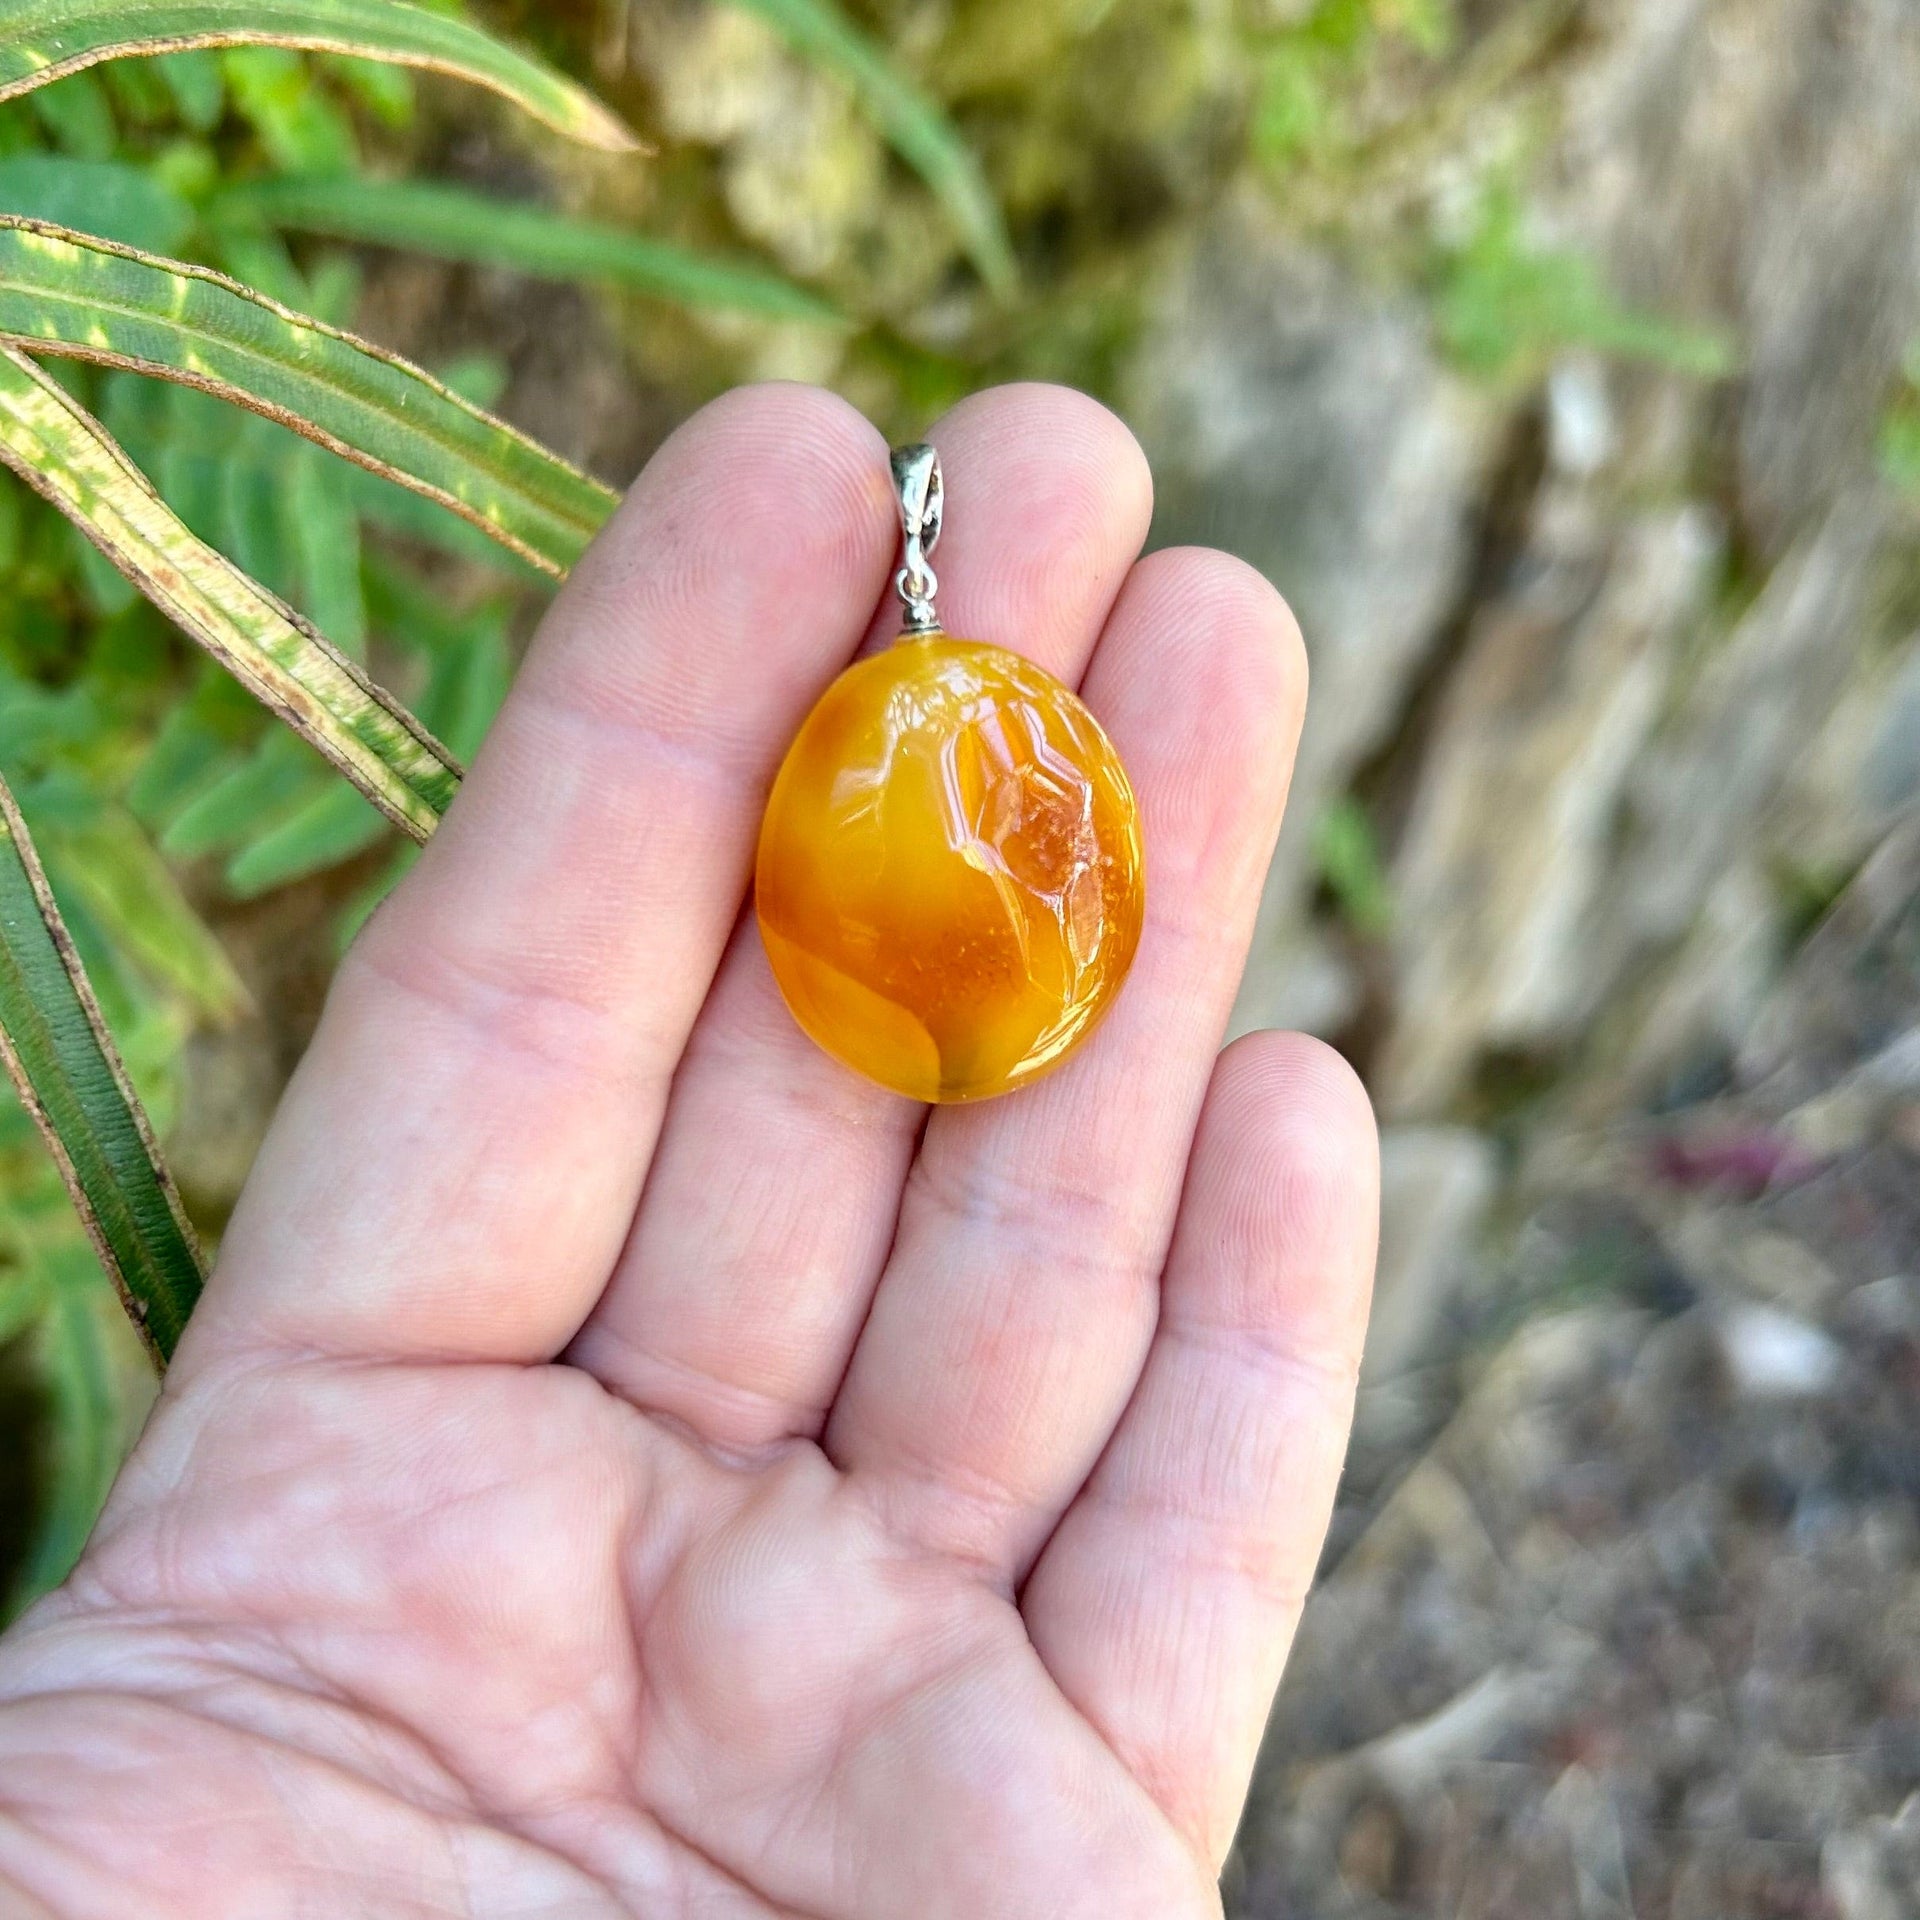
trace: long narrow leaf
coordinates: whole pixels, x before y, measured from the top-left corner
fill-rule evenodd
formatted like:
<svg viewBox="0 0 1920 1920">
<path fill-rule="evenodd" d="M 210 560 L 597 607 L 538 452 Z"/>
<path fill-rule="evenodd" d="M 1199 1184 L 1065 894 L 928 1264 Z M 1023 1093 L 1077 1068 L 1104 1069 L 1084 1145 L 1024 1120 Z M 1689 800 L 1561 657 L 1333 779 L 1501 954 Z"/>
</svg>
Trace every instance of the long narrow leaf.
<svg viewBox="0 0 1920 1920">
<path fill-rule="evenodd" d="M 788 280 L 751 264 L 721 259 L 610 226 L 571 220 L 545 209 L 501 202 L 453 187 L 348 177 L 318 179 L 280 178 L 233 190 L 212 205 L 211 219 L 249 218 L 331 238 L 405 248 L 450 259 L 505 267 L 552 279 L 607 282 L 688 304 L 825 324 L 842 320 L 836 308 Z"/>
<path fill-rule="evenodd" d="M 616 153 L 637 150 L 641 144 L 627 127 L 591 96 L 544 65 L 462 20 L 395 0 L 9 0 L 0 10 L 0 101 L 105 60 L 206 48 L 266 45 L 342 54 L 445 73 L 493 90 L 544 124 L 577 141 Z"/>
<path fill-rule="evenodd" d="M 393 820 L 418 840 L 430 835 L 462 777 L 457 763 L 411 716 L 281 602 L 190 532 L 157 495 L 96 420 L 23 354 L 0 349 L 0 459 L 71 519 L 132 582 L 264 702 L 306 738 Z"/>
<path fill-rule="evenodd" d="M 159 1364 L 170 1358 L 200 1290 L 203 1269 L 195 1237 L 79 963 L 12 795 L 0 781 L 0 1056 L 47 1141 L 97 1253 Z"/>
<path fill-rule="evenodd" d="M 617 496 L 516 430 L 466 402 L 417 367 L 209 271 L 19 217 L 0 215 L 0 341 L 141 372 L 199 388 L 280 422 L 352 461 L 441 503 L 551 574 L 566 572 L 617 505 Z"/>
<path fill-rule="evenodd" d="M 969 147 L 938 104 L 923 92 L 830 0 L 738 0 L 739 4 L 766 21 L 798 51 L 847 81 L 864 109 L 904 160 L 918 172 L 942 203 L 984 279 L 999 292 L 1009 292 L 1017 282 L 1017 267 L 998 207 Z"/>
</svg>

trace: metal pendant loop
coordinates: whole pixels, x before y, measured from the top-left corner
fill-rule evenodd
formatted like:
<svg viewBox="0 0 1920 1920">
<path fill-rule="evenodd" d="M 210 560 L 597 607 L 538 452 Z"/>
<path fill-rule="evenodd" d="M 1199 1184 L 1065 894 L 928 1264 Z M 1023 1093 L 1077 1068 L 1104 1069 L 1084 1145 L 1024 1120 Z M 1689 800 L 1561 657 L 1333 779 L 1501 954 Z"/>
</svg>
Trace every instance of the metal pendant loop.
<svg viewBox="0 0 1920 1920">
<path fill-rule="evenodd" d="M 896 578 L 896 589 L 904 605 L 903 634 L 913 636 L 938 635 L 942 630 L 934 603 L 939 583 L 928 561 L 939 540 L 944 518 L 944 486 L 937 452 L 928 444 L 915 444 L 894 449 L 891 456 L 892 473 L 904 531 L 904 562 Z"/>
</svg>

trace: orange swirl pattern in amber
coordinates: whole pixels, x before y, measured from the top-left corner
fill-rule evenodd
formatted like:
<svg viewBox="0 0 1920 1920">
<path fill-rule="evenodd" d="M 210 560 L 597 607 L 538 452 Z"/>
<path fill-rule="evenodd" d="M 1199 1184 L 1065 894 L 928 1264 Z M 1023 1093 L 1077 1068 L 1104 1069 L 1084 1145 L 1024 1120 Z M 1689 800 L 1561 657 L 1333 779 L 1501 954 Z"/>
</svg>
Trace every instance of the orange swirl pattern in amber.
<svg viewBox="0 0 1920 1920">
<path fill-rule="evenodd" d="M 823 1049 L 864 1075 L 917 1100 L 950 1102 L 986 1098 L 1026 1084 L 1067 1058 L 1113 1001 L 1136 954 L 1144 916 L 1143 859 L 1136 803 L 1115 749 L 1077 696 L 1042 669 L 1002 649 L 935 636 L 904 641 L 842 674 L 811 713 L 779 772 L 762 827 L 756 879 L 759 922 L 776 979 L 798 1023 Z"/>
</svg>

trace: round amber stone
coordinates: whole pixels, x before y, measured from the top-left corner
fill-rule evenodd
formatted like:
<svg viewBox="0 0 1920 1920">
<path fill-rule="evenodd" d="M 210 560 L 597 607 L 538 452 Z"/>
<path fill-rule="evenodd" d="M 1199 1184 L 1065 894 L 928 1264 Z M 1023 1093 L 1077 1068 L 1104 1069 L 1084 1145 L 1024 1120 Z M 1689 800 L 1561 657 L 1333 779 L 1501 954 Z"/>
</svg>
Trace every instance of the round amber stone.
<svg viewBox="0 0 1920 1920">
<path fill-rule="evenodd" d="M 1145 907 L 1137 804 L 1115 750 L 1080 699 L 1045 671 L 1000 648 L 936 637 L 903 641 L 843 673 L 810 714 L 778 774 L 761 831 L 756 879 L 758 916 L 773 971 L 798 1024 L 828 1053 L 880 1083 L 921 1101 L 963 1101 L 997 1095 L 1032 1080 L 1067 1058 L 1115 998 L 1136 953 Z"/>
</svg>

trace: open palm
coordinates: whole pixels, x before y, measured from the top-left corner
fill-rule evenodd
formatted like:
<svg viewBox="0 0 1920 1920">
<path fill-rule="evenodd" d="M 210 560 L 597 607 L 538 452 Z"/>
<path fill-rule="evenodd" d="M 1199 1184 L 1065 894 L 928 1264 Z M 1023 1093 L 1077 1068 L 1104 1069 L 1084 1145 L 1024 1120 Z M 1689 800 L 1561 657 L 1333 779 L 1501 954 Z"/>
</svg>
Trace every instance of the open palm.
<svg viewBox="0 0 1920 1920">
<path fill-rule="evenodd" d="M 1150 510 L 1145 463 L 1121 425 L 1089 401 L 1045 387 L 983 394 L 935 429 L 949 485 L 941 606 L 952 631 L 1016 648 L 1078 684 L 1130 764 L 1143 810 L 1151 905 L 1136 972 L 1108 1022 L 1067 1069 L 1008 1100 L 933 1114 L 855 1080 L 805 1042 L 781 1007 L 743 899 L 764 792 L 801 716 L 862 641 L 880 642 L 895 530 L 882 442 L 850 408 L 812 389 L 745 390 L 709 407 L 663 449 L 556 606 L 467 787 L 417 871 L 354 947 L 236 1216 L 199 1318 L 79 1573 L 0 1647 L 0 1913 L 42 1916 L 753 1920 L 1203 1920 L 1323 1529 L 1347 1430 L 1372 1255 L 1375 1152 L 1365 1098 L 1336 1058 L 1299 1037 L 1256 1036 L 1217 1056 L 1283 804 L 1306 678 L 1297 633 L 1269 587 L 1216 553 L 1139 554 Z"/>
</svg>

